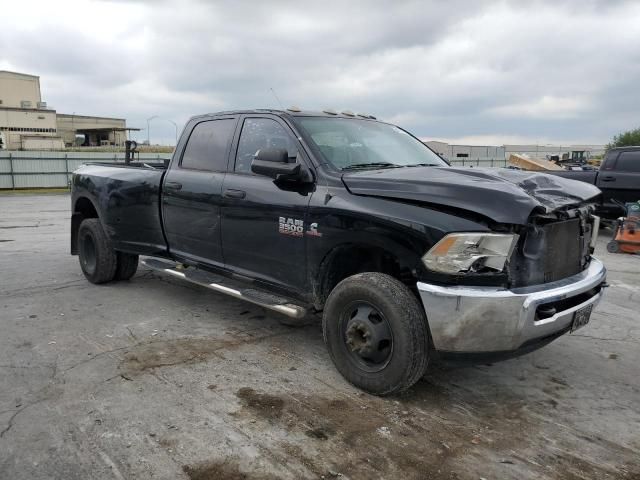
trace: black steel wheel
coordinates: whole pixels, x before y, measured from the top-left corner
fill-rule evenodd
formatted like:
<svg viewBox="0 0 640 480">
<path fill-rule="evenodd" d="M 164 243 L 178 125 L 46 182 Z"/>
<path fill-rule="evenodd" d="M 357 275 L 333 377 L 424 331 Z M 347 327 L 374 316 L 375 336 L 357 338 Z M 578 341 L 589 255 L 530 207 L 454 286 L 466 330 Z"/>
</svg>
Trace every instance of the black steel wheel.
<svg viewBox="0 0 640 480">
<path fill-rule="evenodd" d="M 98 284 L 112 281 L 115 275 L 117 264 L 116 252 L 112 249 L 110 240 L 105 233 L 98 219 L 92 218 L 83 220 L 79 228 L 78 233 L 79 259 L 81 268 L 85 276 L 91 283 Z"/>
<path fill-rule="evenodd" d="M 357 301 L 345 307 L 339 321 L 339 328 L 345 340 L 343 344 L 347 351 L 348 356 L 358 367 L 370 372 L 380 371 L 386 367 L 392 355 L 393 349 L 393 335 L 388 320 L 375 306 L 365 301 Z"/>
<path fill-rule="evenodd" d="M 612 240 L 607 243 L 607 251 L 610 253 L 617 253 L 621 250 L 619 244 L 616 240 Z"/>
<path fill-rule="evenodd" d="M 414 294 L 400 281 L 388 275 L 375 272 L 356 274 L 342 281 L 334 288 L 326 302 L 323 317 L 323 334 L 329 353 L 336 367 L 347 380 L 359 388 L 374 394 L 383 395 L 397 393 L 410 387 L 425 374 L 429 356 L 428 327 L 422 306 Z"/>
</svg>

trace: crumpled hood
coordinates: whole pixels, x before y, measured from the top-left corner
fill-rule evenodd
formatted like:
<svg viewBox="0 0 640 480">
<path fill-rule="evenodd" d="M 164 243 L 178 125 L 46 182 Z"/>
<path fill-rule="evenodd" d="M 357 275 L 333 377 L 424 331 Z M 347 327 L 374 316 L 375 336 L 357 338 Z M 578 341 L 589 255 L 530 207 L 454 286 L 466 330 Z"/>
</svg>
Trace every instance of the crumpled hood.
<svg viewBox="0 0 640 480">
<path fill-rule="evenodd" d="M 543 173 L 503 169 L 461 168 L 448 167 L 407 167 L 346 173 L 341 178 L 350 192 L 357 195 L 362 195 L 420 201 L 431 204 L 457 208 L 480 214 L 500 223 L 525 225 L 533 210 L 537 209 L 543 212 L 549 212 L 568 206 L 575 206 L 587 200 L 592 200 L 601 193 L 599 189 L 589 184 Z"/>
</svg>

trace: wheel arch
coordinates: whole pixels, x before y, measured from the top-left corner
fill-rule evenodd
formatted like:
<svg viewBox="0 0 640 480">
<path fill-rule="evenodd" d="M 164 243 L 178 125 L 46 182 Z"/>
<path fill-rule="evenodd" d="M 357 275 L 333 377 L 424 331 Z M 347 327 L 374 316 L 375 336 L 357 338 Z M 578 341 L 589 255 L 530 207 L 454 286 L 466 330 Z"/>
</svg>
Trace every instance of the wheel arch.
<svg viewBox="0 0 640 480">
<path fill-rule="evenodd" d="M 74 200 L 71 221 L 71 255 L 78 255 L 78 231 L 83 220 L 89 218 L 97 218 L 101 220 L 98 210 L 92 200 L 85 196 L 80 196 Z"/>
<path fill-rule="evenodd" d="M 330 293 L 337 284 L 346 278 L 359 273 L 368 272 L 374 272 L 385 273 L 401 281 L 417 294 L 416 288 L 417 276 L 416 266 L 412 264 L 406 256 L 386 247 L 367 243 L 343 243 L 335 246 L 325 254 L 312 279 L 314 303 L 315 309 L 322 310 Z"/>
</svg>

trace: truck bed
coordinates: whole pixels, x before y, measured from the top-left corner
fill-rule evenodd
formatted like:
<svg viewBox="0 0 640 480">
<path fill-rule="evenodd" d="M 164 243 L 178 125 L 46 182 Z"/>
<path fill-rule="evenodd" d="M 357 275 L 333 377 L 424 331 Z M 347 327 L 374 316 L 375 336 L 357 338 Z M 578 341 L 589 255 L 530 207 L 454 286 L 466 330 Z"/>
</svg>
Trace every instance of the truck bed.
<svg viewBox="0 0 640 480">
<path fill-rule="evenodd" d="M 160 194 L 162 182 L 166 169 L 164 164 L 147 164 L 136 162 L 128 165 L 120 164 L 95 163 L 84 165 L 73 173 L 73 199 L 84 196 L 90 199 L 95 209 L 103 213 L 101 219 L 104 227 L 111 237 L 117 250 L 160 255 L 168 250 L 162 228 L 160 205 Z"/>
</svg>

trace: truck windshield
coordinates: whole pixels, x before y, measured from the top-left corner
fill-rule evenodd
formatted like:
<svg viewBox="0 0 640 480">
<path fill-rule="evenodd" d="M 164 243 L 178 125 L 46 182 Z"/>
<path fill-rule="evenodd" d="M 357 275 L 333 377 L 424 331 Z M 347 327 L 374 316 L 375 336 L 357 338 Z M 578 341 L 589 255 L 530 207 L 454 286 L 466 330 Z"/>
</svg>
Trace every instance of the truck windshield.
<svg viewBox="0 0 640 480">
<path fill-rule="evenodd" d="M 392 125 L 374 121 L 355 119 L 315 117 L 298 117 L 297 122 L 308 134 L 321 152 L 327 162 L 341 170 L 352 170 L 372 168 L 390 168 L 420 166 L 447 166 L 446 162 L 422 143 L 401 129 Z"/>
</svg>

